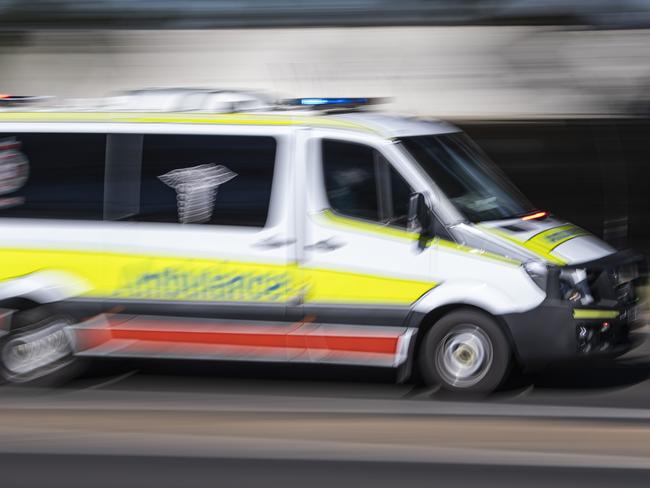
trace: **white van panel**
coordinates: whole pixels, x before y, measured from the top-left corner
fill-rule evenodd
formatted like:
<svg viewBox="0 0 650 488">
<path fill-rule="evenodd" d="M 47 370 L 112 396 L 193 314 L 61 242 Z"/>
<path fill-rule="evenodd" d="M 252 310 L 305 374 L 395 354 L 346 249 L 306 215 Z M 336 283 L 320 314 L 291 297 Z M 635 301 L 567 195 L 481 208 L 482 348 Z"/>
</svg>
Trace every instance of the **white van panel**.
<svg viewBox="0 0 650 488">
<path fill-rule="evenodd" d="M 88 290 L 89 285 L 78 277 L 71 274 L 60 271 L 39 271 L 31 274 L 6 281 L 0 282 L 0 300 L 19 297 L 28 299 L 41 304 L 55 302 L 71 298 L 81 294 Z"/>
<path fill-rule="evenodd" d="M 561 244 L 553 250 L 553 254 L 557 255 L 571 264 L 577 264 L 594 260 L 607 256 L 616 251 L 613 248 L 600 239 L 594 236 L 580 236 L 565 242 Z"/>
<path fill-rule="evenodd" d="M 476 306 L 494 314 L 502 314 L 528 311 L 537 306 L 545 299 L 546 295 L 532 280 L 521 266 L 457 251 L 433 245 L 437 249 L 433 262 L 433 278 L 440 283 L 417 303 L 415 309 L 425 313 L 441 306 L 461 303 Z"/>
</svg>

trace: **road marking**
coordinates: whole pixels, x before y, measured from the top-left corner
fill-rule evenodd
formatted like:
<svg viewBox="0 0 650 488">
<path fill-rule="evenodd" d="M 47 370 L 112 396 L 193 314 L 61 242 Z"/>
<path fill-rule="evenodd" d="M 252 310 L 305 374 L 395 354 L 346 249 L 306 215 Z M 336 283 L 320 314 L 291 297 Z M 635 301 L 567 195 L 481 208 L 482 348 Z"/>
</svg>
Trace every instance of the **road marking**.
<svg viewBox="0 0 650 488">
<path fill-rule="evenodd" d="M 140 370 L 136 369 L 110 379 L 105 381 L 76 391 L 93 390 L 100 389 L 117 383 L 135 374 Z"/>
</svg>

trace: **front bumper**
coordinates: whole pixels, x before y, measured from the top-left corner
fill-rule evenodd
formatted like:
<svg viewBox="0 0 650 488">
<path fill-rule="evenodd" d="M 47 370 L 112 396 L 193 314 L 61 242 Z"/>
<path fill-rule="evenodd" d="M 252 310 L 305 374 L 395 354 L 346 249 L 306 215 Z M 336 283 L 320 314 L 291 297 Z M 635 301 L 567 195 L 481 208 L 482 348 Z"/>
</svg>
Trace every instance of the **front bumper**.
<svg viewBox="0 0 650 488">
<path fill-rule="evenodd" d="M 595 302 L 584 306 L 561 298 L 560 287 L 560 268 L 550 268 L 547 283 L 546 300 L 536 308 L 525 313 L 507 314 L 503 318 L 511 337 L 518 359 L 522 365 L 529 367 L 567 360 L 620 355 L 635 346 L 629 332 L 641 324 L 635 291 L 640 279 L 637 272 L 636 277 L 628 273 L 629 279 L 622 279 L 620 273 L 630 266 L 638 267 L 644 262 L 643 257 L 631 251 L 620 251 L 600 259 L 572 266 L 566 266 L 561 269 L 581 268 L 586 271 L 589 289 Z"/>
<path fill-rule="evenodd" d="M 625 353 L 635 345 L 629 332 L 638 326 L 639 321 L 636 307 L 615 310 L 616 318 L 611 309 L 588 308 L 591 313 L 574 313 L 581 308 L 576 308 L 564 300 L 550 299 L 528 312 L 513 314 L 507 314 L 502 316 L 509 332 L 519 361 L 524 367 L 533 368 L 556 362 L 599 357 L 612 357 Z"/>
</svg>

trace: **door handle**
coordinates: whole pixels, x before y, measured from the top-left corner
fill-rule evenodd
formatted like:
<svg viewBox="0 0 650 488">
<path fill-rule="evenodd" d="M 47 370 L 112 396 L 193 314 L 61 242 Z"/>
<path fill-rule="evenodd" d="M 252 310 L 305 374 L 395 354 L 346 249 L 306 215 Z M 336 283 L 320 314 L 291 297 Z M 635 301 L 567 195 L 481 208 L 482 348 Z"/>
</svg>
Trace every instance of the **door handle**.
<svg viewBox="0 0 650 488">
<path fill-rule="evenodd" d="M 255 243 L 254 246 L 255 247 L 266 249 L 274 249 L 290 245 L 296 243 L 296 239 L 284 239 L 276 237 L 271 237 L 264 239 Z"/>
<path fill-rule="evenodd" d="M 310 245 L 305 246 L 305 250 L 312 250 L 316 251 L 327 252 L 335 250 L 343 247 L 346 243 L 335 238 L 332 237 L 327 239 L 322 240 Z"/>
</svg>

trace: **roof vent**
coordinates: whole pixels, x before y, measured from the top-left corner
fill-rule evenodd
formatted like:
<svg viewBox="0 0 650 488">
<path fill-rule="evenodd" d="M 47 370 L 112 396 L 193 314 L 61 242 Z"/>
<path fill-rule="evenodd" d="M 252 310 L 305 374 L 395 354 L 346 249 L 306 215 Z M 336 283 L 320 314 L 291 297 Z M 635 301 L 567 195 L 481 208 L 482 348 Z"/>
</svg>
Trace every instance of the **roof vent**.
<svg viewBox="0 0 650 488">
<path fill-rule="evenodd" d="M 112 111 L 153 112 L 194 112 L 225 113 L 262 110 L 272 108 L 273 103 L 263 95 L 255 92 L 232 90 L 224 90 L 197 88 L 150 88 L 146 89 L 128 91 L 106 99 L 106 104 L 103 108 Z"/>
</svg>

